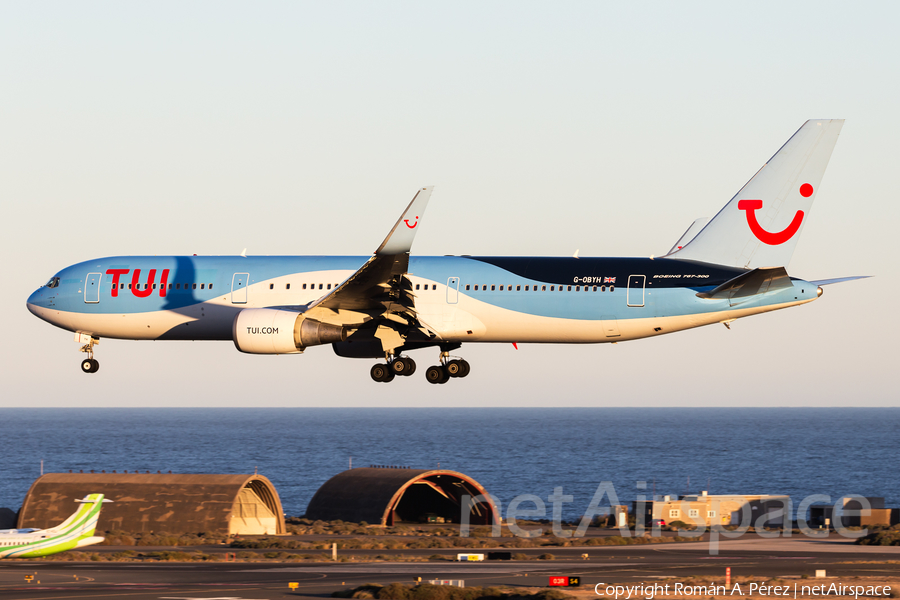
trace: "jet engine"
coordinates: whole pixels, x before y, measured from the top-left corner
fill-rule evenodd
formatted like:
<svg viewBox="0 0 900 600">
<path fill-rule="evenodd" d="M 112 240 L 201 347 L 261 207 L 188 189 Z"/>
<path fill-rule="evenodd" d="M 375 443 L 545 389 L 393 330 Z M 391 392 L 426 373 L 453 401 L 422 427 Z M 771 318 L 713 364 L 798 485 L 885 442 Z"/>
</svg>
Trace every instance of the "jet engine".
<svg viewBox="0 0 900 600">
<path fill-rule="evenodd" d="M 307 318 L 301 313 L 287 310 L 271 309 L 244 309 L 239 312 L 233 323 L 233 340 L 236 347 L 241 352 L 255 354 L 278 354 L 301 353 L 306 347 L 345 341 L 348 333 L 346 327 L 321 322 Z"/>
</svg>

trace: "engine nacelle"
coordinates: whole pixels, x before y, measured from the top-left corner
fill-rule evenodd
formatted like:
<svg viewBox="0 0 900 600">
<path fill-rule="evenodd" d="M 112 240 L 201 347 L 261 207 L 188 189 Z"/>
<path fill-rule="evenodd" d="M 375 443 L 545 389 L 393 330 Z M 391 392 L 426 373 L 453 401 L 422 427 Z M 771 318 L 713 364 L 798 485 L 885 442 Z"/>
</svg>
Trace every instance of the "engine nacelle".
<svg viewBox="0 0 900 600">
<path fill-rule="evenodd" d="M 318 322 L 307 318 L 301 313 L 292 311 L 273 309 L 244 309 L 238 313 L 233 324 L 233 340 L 237 349 L 241 352 L 255 354 L 286 354 L 302 352 L 306 347 L 344 341 L 347 336 L 347 330 L 343 326 Z"/>
</svg>

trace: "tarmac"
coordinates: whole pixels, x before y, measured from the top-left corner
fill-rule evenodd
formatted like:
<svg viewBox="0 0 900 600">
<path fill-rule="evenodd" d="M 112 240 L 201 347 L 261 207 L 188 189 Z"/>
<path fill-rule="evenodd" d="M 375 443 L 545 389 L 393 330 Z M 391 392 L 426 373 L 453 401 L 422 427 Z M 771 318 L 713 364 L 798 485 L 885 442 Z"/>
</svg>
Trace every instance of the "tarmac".
<svg viewBox="0 0 900 600">
<path fill-rule="evenodd" d="M 721 541 L 713 554 L 708 543 L 542 548 L 540 553 L 552 552 L 555 560 L 501 561 L 463 563 L 447 561 L 411 562 L 231 562 L 142 562 L 108 562 L 0 561 L 0 599 L 47 600 L 51 599 L 126 598 L 132 600 L 240 600 L 329 597 L 332 592 L 368 583 L 412 582 L 416 579 L 463 579 L 466 586 L 503 585 L 517 587 L 547 586 L 550 575 L 580 576 L 583 590 L 590 590 L 598 583 L 650 583 L 693 576 L 713 576 L 724 580 L 726 566 L 731 568 L 732 577 L 799 579 L 814 576 L 817 570 L 825 570 L 829 581 L 844 581 L 858 576 L 900 580 L 900 547 L 857 546 L 837 536 L 822 540 L 805 538 L 771 539 L 747 536 L 740 539 Z M 436 552 L 432 550 L 397 550 L 390 554 L 421 560 Z M 298 583 L 296 590 L 290 590 L 289 583 Z M 444 549 L 439 554 L 456 554 Z M 535 556 L 536 550 L 524 553 Z"/>
</svg>

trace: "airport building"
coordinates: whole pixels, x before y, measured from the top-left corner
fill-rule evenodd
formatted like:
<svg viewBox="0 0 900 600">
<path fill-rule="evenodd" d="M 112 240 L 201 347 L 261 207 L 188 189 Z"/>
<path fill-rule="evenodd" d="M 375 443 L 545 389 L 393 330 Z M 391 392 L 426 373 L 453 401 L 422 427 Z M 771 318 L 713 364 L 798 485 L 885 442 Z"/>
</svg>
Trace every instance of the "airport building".
<svg viewBox="0 0 900 600">
<path fill-rule="evenodd" d="M 474 499 L 469 512 L 470 523 L 474 525 L 489 525 L 500 522 L 500 515 L 484 488 L 473 479 L 461 473 L 447 470 L 420 470 L 405 468 L 384 468 L 371 467 L 351 469 L 335 475 L 321 486 L 310 502 L 306 512 L 306 518 L 326 521 L 339 520 L 391 526 L 403 522 L 418 523 L 425 522 L 460 523 L 466 494 Z"/>
<path fill-rule="evenodd" d="M 769 527 L 783 527 L 785 523 L 785 513 L 790 504 L 790 497 L 785 495 L 710 495 L 705 490 L 698 495 L 686 495 L 675 498 L 668 496 L 658 496 L 651 500 L 633 502 L 633 509 L 639 523 L 642 519 L 647 527 L 654 520 L 661 520 L 670 525 L 676 522 L 681 522 L 687 525 L 741 525 L 747 513 L 753 526 L 759 523 Z M 765 515 L 763 522 L 758 520 Z"/>
<path fill-rule="evenodd" d="M 26 496 L 18 516 L 17 528 L 48 528 L 59 524 L 72 513 L 74 502 L 91 493 L 102 493 L 113 502 L 104 505 L 98 524 L 98 531 L 189 533 L 248 534 L 285 534 L 284 516 L 278 493 L 268 479 L 260 475 L 113 473 L 50 473 L 42 476 L 33 483 Z"/>
<path fill-rule="evenodd" d="M 881 526 L 888 527 L 893 525 L 900 524 L 900 508 L 886 508 L 884 497 L 866 497 L 862 499 L 858 497 L 845 497 L 841 499 L 842 505 L 840 515 L 841 527 L 868 527 Z M 809 526 L 814 527 L 820 527 L 829 528 L 837 525 L 835 518 L 833 505 L 812 505 L 810 509 Z"/>
</svg>

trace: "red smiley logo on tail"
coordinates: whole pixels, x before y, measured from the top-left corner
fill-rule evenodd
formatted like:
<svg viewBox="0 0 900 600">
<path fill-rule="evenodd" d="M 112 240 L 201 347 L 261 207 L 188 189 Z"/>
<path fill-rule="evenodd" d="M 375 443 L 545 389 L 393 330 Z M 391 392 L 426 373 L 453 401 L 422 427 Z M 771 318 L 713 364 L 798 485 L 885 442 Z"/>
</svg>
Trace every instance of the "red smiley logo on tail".
<svg viewBox="0 0 900 600">
<path fill-rule="evenodd" d="M 414 221 L 411 225 L 408 219 L 404 219 L 403 221 L 406 225 L 408 228 L 413 229 L 417 226 L 418 218 L 420 217 L 416 216 Z"/>
<path fill-rule="evenodd" d="M 751 230 L 760 241 L 768 245 L 780 245 L 791 239 L 798 231 L 804 217 L 804 213 L 801 209 L 796 212 L 792 221 L 786 228 L 779 232 L 772 233 L 765 230 L 759 223 L 756 216 L 756 210 L 762 208 L 763 204 L 762 200 L 754 199 L 752 200 L 740 200 L 738 204 L 738 209 L 746 211 L 748 224 Z M 800 187 L 800 194 L 804 197 L 812 196 L 813 188 L 810 184 L 806 183 Z"/>
</svg>

